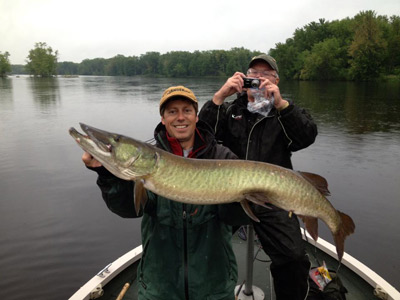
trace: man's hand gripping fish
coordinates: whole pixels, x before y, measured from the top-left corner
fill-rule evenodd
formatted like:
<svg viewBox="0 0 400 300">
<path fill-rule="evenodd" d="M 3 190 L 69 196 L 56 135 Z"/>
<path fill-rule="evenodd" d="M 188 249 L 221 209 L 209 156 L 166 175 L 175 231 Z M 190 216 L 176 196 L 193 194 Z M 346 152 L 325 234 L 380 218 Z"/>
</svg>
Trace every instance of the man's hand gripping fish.
<svg viewBox="0 0 400 300">
<path fill-rule="evenodd" d="M 325 222 L 332 233 L 336 246 L 339 262 L 344 254 L 344 241 L 347 236 L 354 232 L 355 226 L 351 217 L 335 209 L 324 195 L 329 195 L 326 180 L 319 175 L 308 173 L 297 172 L 278 166 L 262 162 L 239 160 L 211 160 L 183 158 L 162 150 L 151 145 L 122 135 L 103 131 L 81 123 L 81 128 L 88 135 L 82 135 L 73 128 L 68 131 L 83 150 L 89 153 L 114 175 L 122 179 L 135 181 L 135 206 L 137 213 L 147 200 L 145 190 L 149 190 L 157 194 L 179 202 L 201 205 L 210 204 L 221 204 L 233 202 L 240 202 L 246 213 L 255 221 L 259 221 L 250 208 L 249 201 L 264 206 L 269 203 L 295 214 L 301 217 L 307 230 L 314 239 L 318 239 L 318 218 Z"/>
</svg>

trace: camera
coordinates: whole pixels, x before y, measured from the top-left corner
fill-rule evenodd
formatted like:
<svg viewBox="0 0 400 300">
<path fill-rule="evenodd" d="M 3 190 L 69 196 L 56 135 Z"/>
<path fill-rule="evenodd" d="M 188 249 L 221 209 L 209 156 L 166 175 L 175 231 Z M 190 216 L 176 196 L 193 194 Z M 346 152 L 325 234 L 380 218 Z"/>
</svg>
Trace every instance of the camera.
<svg viewBox="0 0 400 300">
<path fill-rule="evenodd" d="M 259 79 L 251 78 L 245 78 L 247 77 L 243 78 L 244 83 L 243 88 L 258 88 L 260 85 L 260 81 Z"/>
</svg>

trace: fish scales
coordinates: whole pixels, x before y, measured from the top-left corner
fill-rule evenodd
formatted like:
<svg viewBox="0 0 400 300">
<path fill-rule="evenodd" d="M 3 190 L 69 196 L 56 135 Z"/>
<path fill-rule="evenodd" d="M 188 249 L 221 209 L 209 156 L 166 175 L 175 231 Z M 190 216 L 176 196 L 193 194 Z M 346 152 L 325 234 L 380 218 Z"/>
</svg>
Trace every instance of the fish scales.
<svg viewBox="0 0 400 300">
<path fill-rule="evenodd" d="M 181 159 L 176 162 L 173 156 L 163 155 L 156 171 L 144 181 L 151 181 L 158 192 L 165 193 L 165 189 L 169 195 L 174 194 L 173 190 L 177 190 L 177 197 L 184 201 L 199 204 L 199 202 L 212 203 L 227 203 L 235 201 L 239 201 L 243 199 L 243 191 L 250 185 L 260 190 L 265 187 L 265 181 L 259 176 L 249 176 L 252 171 L 247 164 L 243 165 L 240 161 L 192 160 L 188 160 L 182 163 Z"/>
<path fill-rule="evenodd" d="M 234 202 L 243 200 L 245 193 L 257 192 L 265 193 L 271 203 L 278 206 L 296 213 L 310 215 L 323 219 L 331 230 L 337 230 L 337 216 L 333 207 L 329 202 L 323 201 L 323 196 L 309 183 L 290 170 L 273 166 L 275 170 L 266 172 L 266 165 L 262 163 L 236 160 L 226 160 L 222 161 L 212 160 L 197 160 L 182 162 L 181 159 L 176 160 L 174 155 L 162 155 L 158 168 L 146 181 L 151 181 L 150 188 L 155 192 L 186 203 L 197 204 L 217 204 Z M 333 216 L 332 220 L 325 216 Z M 290 202 L 286 199 L 295 199 Z"/>
</svg>

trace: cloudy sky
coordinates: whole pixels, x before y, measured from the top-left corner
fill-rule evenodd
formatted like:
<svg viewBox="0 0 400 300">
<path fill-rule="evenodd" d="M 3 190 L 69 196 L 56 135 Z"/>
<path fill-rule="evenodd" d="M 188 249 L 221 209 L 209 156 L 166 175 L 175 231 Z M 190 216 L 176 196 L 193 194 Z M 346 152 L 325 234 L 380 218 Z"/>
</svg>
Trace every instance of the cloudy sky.
<svg viewBox="0 0 400 300">
<path fill-rule="evenodd" d="M 352 18 L 361 11 L 373 10 L 379 15 L 400 15 L 400 0 L 279 0 L 275 1 L 215 0 L 202 0 L 198 1 L 184 0 L 58 0 L 0 0 L 0 52 L 9 51 L 11 64 L 24 64 L 29 52 L 37 42 L 44 42 L 59 52 L 59 61 L 68 61 L 79 62 L 87 58 L 92 59 L 98 57 L 109 58 L 119 54 L 127 56 L 139 56 L 149 51 L 164 53 L 171 51 L 186 51 L 223 49 L 228 50 L 234 47 L 239 47 L 266 52 L 278 42 L 283 42 L 292 36 L 295 29 L 322 18 L 328 21 L 338 20 L 348 17 Z"/>
</svg>

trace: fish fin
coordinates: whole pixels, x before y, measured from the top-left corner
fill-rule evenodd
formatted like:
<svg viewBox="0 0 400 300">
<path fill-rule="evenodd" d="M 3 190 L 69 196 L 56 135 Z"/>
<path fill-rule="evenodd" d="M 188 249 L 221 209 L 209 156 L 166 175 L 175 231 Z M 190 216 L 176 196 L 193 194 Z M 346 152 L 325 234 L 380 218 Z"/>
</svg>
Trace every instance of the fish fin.
<svg viewBox="0 0 400 300">
<path fill-rule="evenodd" d="M 312 184 L 321 194 L 325 196 L 329 196 L 330 195 L 330 191 L 328 189 L 328 184 L 327 180 L 323 177 L 317 174 L 306 172 L 301 171 L 297 171 L 298 174 Z"/>
<path fill-rule="evenodd" d="M 307 231 L 316 242 L 318 238 L 318 218 L 307 216 L 300 216 L 299 214 L 299 217 L 303 222 Z"/>
<path fill-rule="evenodd" d="M 338 212 L 340 216 L 341 222 L 341 223 L 337 232 L 333 234 L 333 236 L 335 244 L 339 262 L 340 262 L 343 256 L 344 252 L 344 242 L 346 237 L 354 232 L 355 228 L 355 225 L 351 217 L 339 211 Z"/>
<path fill-rule="evenodd" d="M 267 199 L 269 198 L 263 193 L 254 192 L 252 193 L 248 193 L 244 194 L 245 199 L 246 199 L 258 205 L 262 206 L 266 208 L 270 209 L 272 208 L 264 203 L 266 203 L 271 202 Z"/>
<path fill-rule="evenodd" d="M 138 180 L 135 182 L 134 191 L 134 202 L 136 214 L 139 215 L 141 206 L 144 208 L 147 201 L 148 200 L 146 190 L 144 187 L 144 181 L 142 180 Z"/>
<path fill-rule="evenodd" d="M 250 218 L 256 222 L 260 222 L 260 221 L 254 214 L 251 209 L 248 201 L 244 199 L 245 200 L 240 201 L 240 203 L 242 207 L 245 212 Z"/>
</svg>

